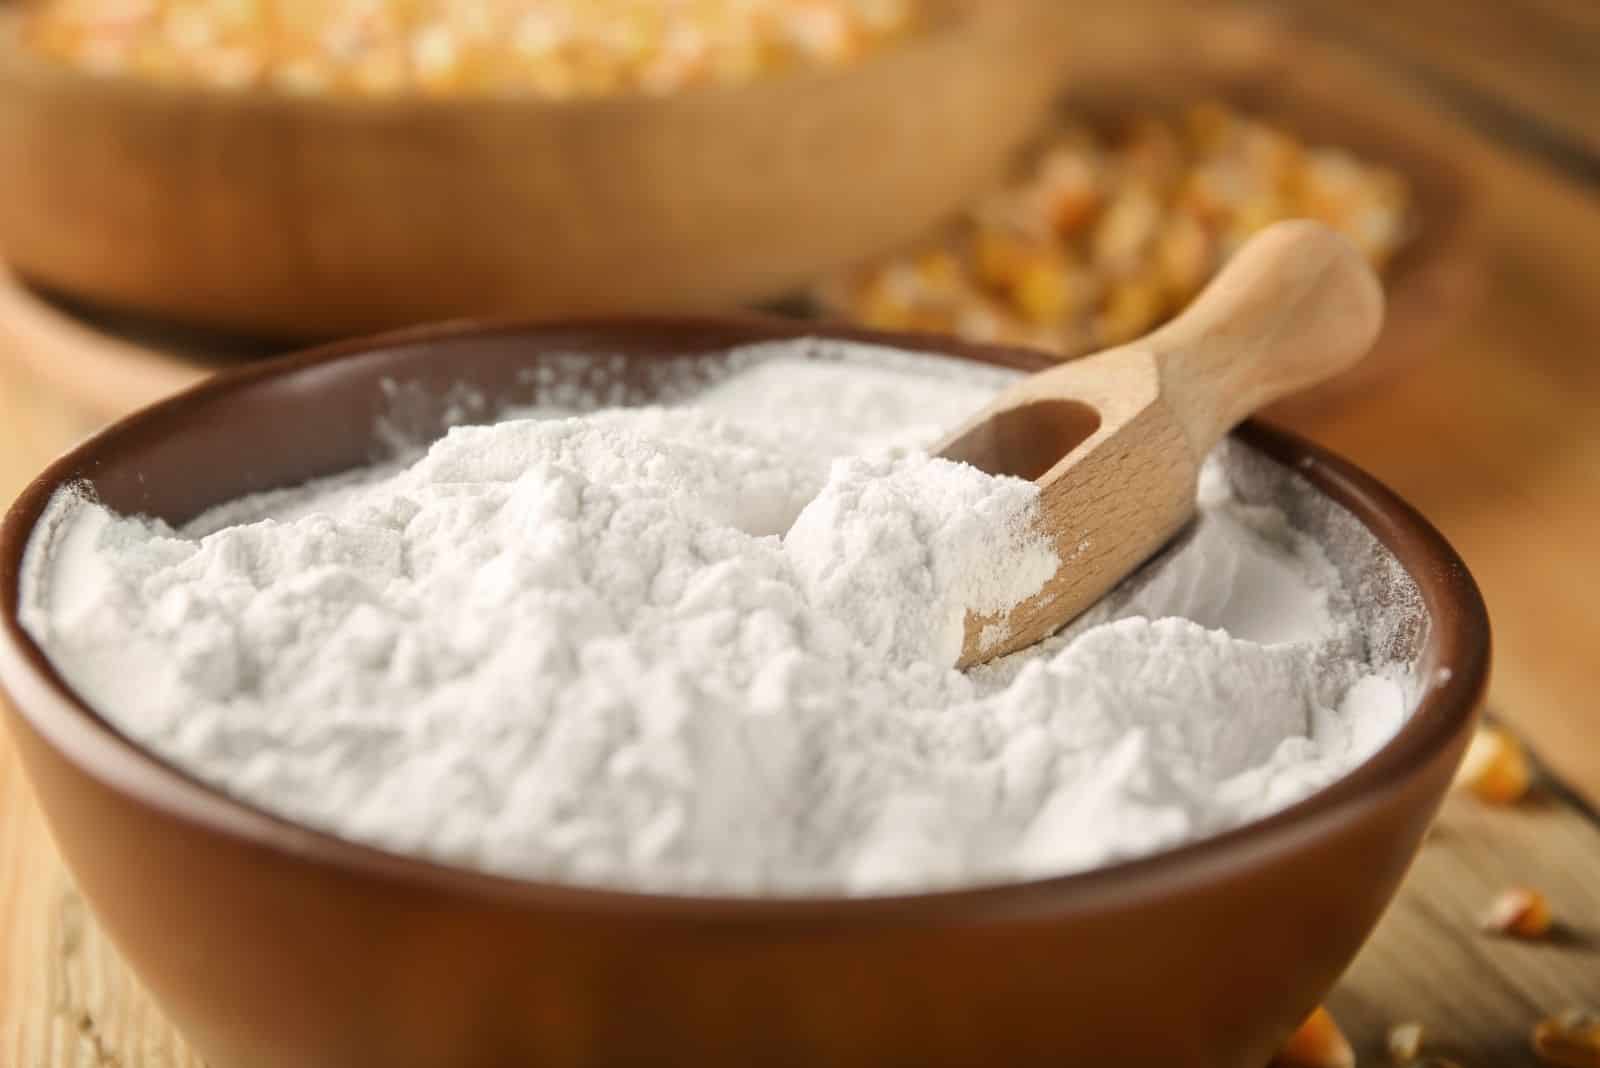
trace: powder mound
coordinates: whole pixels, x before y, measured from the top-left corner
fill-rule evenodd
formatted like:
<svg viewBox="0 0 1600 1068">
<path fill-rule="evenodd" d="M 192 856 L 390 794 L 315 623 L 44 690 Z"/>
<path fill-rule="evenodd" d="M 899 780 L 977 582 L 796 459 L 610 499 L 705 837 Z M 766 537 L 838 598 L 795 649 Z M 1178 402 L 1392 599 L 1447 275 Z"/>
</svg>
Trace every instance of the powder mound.
<svg viewBox="0 0 1600 1068">
<path fill-rule="evenodd" d="M 83 491 L 59 492 L 35 532 L 25 563 L 21 619 L 66 679 L 128 737 L 219 789 L 291 819 L 382 848 L 516 876 L 665 891 L 743 894 L 885 893 L 1071 872 L 1171 846 L 1272 812 L 1347 771 L 1396 730 L 1408 707 L 1397 681 L 1367 660 L 1349 596 L 1322 551 L 1273 507 L 1237 500 L 1225 471 L 1211 465 L 1193 530 L 1072 628 L 1028 651 L 966 673 L 953 670 L 967 613 L 998 611 L 1036 592 L 1058 563 L 1033 526 L 1038 496 L 1032 485 L 928 457 L 894 440 L 932 411 L 953 422 L 996 386 L 922 362 L 807 358 L 778 346 L 683 406 L 532 415 L 453 430 L 416 458 L 227 504 L 181 528 L 112 513 Z M 772 398 L 796 365 L 805 367 L 791 396 Z"/>
<path fill-rule="evenodd" d="M 784 456 L 782 439 L 774 434 L 693 411 L 647 408 L 598 412 L 579 418 L 540 420 L 452 428 L 398 483 L 404 487 L 515 482 L 534 463 L 573 473 L 592 484 L 607 486 L 619 496 L 666 501 L 684 514 L 715 521 L 752 534 L 782 534 L 820 486 L 826 463 L 797 464 Z"/>
<path fill-rule="evenodd" d="M 1039 492 L 1033 484 L 1015 478 L 993 478 L 969 466 L 920 456 L 880 456 L 835 460 L 827 485 L 803 510 L 785 538 L 785 547 L 813 603 L 847 624 L 867 652 L 901 664 L 928 659 L 942 666 L 954 665 L 961 651 L 967 612 L 989 614 L 1014 606 L 1040 590 L 1060 565 L 1055 551 L 1035 532 Z"/>
</svg>

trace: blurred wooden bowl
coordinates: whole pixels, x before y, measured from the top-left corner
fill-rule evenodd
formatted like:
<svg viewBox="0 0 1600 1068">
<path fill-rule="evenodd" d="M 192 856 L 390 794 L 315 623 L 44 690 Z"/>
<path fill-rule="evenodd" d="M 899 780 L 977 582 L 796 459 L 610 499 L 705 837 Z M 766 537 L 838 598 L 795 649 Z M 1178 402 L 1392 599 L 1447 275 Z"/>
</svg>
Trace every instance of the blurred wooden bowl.
<svg viewBox="0 0 1600 1068">
<path fill-rule="evenodd" d="M 1342 147 L 1363 159 L 1388 166 L 1407 179 L 1416 226 L 1411 239 L 1384 271 L 1387 305 L 1384 328 L 1370 355 L 1352 370 L 1272 407 L 1269 416 L 1298 424 L 1315 423 L 1347 402 L 1376 388 L 1447 343 L 1451 327 L 1483 284 L 1481 201 L 1471 175 L 1456 165 L 1462 155 L 1460 131 L 1393 75 L 1300 28 L 1284 16 L 1258 12 L 1211 19 L 1175 12 L 1158 32 L 1153 25 L 1123 53 L 1109 47 L 1074 64 L 1075 87 L 1061 105 L 1071 114 L 1094 121 L 1145 110 L 1163 111 L 1208 97 L 1285 128 L 1311 144 Z"/>
<path fill-rule="evenodd" d="M 1222 11 L 1203 4 L 1197 11 L 1179 6 L 1085 15 L 1076 30 L 1058 114 L 1100 128 L 1114 128 L 1138 114 L 1173 115 L 1194 102 L 1217 99 L 1242 114 L 1278 125 L 1310 144 L 1343 147 L 1366 161 L 1384 164 L 1403 176 L 1411 189 L 1415 233 L 1384 271 L 1387 308 L 1384 328 L 1370 355 L 1352 370 L 1271 407 L 1269 417 L 1302 425 L 1316 422 L 1444 347 L 1451 327 L 1482 284 L 1481 210 L 1471 177 L 1455 163 L 1464 156 L 1461 131 L 1391 75 L 1270 13 Z M 848 317 L 840 307 L 801 298 L 783 310 L 803 316 Z"/>
<path fill-rule="evenodd" d="M 923 231 L 990 182 L 1046 111 L 1061 72 L 1064 10 L 1055 0 L 939 0 L 923 29 L 854 65 L 784 74 L 738 87 L 572 101 L 514 98 L 345 100 L 153 85 L 131 78 L 99 78 L 35 56 L 20 41 L 20 13 L 0 10 L 0 249 L 19 274 L 74 296 L 192 324 L 282 336 L 334 335 L 468 315 L 545 316 L 603 311 L 688 310 L 766 298 Z"/>
</svg>

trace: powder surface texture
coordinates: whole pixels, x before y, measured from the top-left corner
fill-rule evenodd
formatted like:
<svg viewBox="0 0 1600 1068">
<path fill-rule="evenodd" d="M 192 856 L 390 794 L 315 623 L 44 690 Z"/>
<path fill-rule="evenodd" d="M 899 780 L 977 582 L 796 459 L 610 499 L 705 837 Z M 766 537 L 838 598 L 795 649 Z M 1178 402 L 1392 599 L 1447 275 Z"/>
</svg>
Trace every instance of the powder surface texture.
<svg viewBox="0 0 1600 1068">
<path fill-rule="evenodd" d="M 662 891 L 773 895 L 912 891 L 1072 872 L 1150 853 L 1260 817 L 1303 797 L 1358 764 L 1399 727 L 1409 705 L 1403 666 L 1373 661 L 1343 579 L 1320 547 L 1274 506 L 1239 499 L 1225 464 L 1213 460 L 1202 479 L 1200 517 L 1181 540 L 1068 630 L 1035 648 L 965 674 L 954 669 L 966 612 L 997 612 L 1035 593 L 1059 563 L 1033 525 L 1036 490 L 916 451 L 981 404 L 1005 375 L 959 373 L 939 361 L 853 349 L 826 360 L 769 345 L 669 406 L 564 412 L 545 407 L 499 422 L 454 428 L 418 457 L 228 504 L 180 528 L 110 512 L 82 488 L 59 492 L 30 543 L 23 593 L 23 622 L 68 680 L 120 731 L 199 779 L 284 817 L 382 848 L 516 876 Z"/>
</svg>

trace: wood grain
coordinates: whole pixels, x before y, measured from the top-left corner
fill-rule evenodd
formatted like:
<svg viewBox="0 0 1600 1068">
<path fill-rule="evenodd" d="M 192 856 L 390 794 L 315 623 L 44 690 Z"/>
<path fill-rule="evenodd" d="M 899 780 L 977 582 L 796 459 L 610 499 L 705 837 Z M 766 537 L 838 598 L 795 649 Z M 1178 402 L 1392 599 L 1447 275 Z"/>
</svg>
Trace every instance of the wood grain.
<svg viewBox="0 0 1600 1068">
<path fill-rule="evenodd" d="M 1573 1005 L 1600 1005 L 1600 828 L 1573 807 L 1546 796 L 1520 808 L 1494 809 L 1468 798 L 1451 799 L 1391 909 L 1330 1000 L 1330 1008 L 1355 1043 L 1362 1064 L 1382 1064 L 1384 1031 L 1398 1022 L 1417 1021 L 1427 1029 L 1429 1054 L 1457 1057 L 1464 1066 L 1519 1068 L 1538 1064 L 1528 1045 L 1528 1033 L 1539 1018 Z M 1512 885 L 1528 885 L 1544 891 L 1563 924 L 1557 936 L 1540 944 L 1485 935 L 1476 929 L 1480 915 L 1500 890 Z"/>
<path fill-rule="evenodd" d="M 1294 0 L 1282 5 L 1324 31 L 1336 35 L 1409 72 L 1418 82 L 1469 112 L 1491 109 L 1506 118 L 1515 115 L 1545 128 L 1544 137 L 1569 141 L 1569 153 L 1584 156 L 1590 167 L 1600 167 L 1600 6 L 1589 0 L 1522 0 L 1512 3 L 1462 3 L 1451 0 L 1414 0 L 1400 5 L 1379 0 L 1356 0 L 1335 4 L 1319 0 Z"/>
</svg>

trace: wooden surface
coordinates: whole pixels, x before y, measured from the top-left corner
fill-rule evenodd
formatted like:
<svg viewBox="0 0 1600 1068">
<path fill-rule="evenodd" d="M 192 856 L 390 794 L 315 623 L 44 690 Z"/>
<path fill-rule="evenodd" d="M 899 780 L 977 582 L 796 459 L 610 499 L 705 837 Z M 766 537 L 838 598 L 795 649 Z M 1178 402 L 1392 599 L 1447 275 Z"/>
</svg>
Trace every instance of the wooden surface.
<svg viewBox="0 0 1600 1068">
<path fill-rule="evenodd" d="M 1415 1021 L 1427 1028 L 1430 1054 L 1455 1057 L 1463 1068 L 1518 1068 L 1537 1064 L 1528 1047 L 1528 1032 L 1538 1019 L 1571 1005 L 1600 1003 L 1600 827 L 1572 806 L 1547 796 L 1515 809 L 1493 808 L 1462 796 L 1449 802 L 1392 908 L 1327 1004 L 1356 1046 L 1363 1065 L 1385 1064 L 1382 1041 L 1388 1026 Z M 1547 943 L 1528 943 L 1490 936 L 1476 930 L 1481 914 L 1496 894 L 1513 883 L 1541 888 L 1566 926 Z"/>
<path fill-rule="evenodd" d="M 1462 107 L 1491 113 L 1499 132 L 1515 136 L 1514 125 L 1522 124 L 1528 144 L 1553 138 L 1570 142 L 1568 149 L 1554 149 L 1600 176 L 1600 6 L 1590 0 L 1523 0 L 1507 3 L 1413 0 L 1399 4 L 1386 0 L 1347 0 L 1333 5 L 1322 0 L 1289 0 L 1285 5 L 1325 32 L 1338 35 L 1384 61 L 1410 69 L 1433 92 L 1452 99 Z M 1529 125 L 1547 128 L 1544 134 L 1528 130 Z"/>
<path fill-rule="evenodd" d="M 1600 799 L 1600 543 L 1600 253 L 1600 193 L 1556 171 L 1554 163 L 1454 129 L 1450 142 L 1456 164 L 1478 177 L 1492 206 L 1484 239 L 1488 273 L 1485 297 L 1468 309 L 1450 344 L 1400 380 L 1309 430 L 1386 480 L 1436 521 L 1461 551 L 1485 588 L 1498 642 L 1491 705 L 1530 739 L 1577 794 Z M 1600 1007 L 1600 833 L 1581 807 L 1555 792 L 1516 810 L 1490 810 L 1469 799 L 1453 799 L 1389 915 L 1330 1002 L 1369 1063 L 1377 1063 L 1383 1027 L 1404 1020 L 1421 1021 L 1465 1067 L 1532 1064 L 1525 1036 L 1538 1016 L 1580 1002 Z M 139 994 L 97 932 L 57 862 L 8 753 L 0 745 L 0 1064 L 8 1068 L 188 1068 L 194 1061 Z M 0 315 L 0 499 L 7 499 L 25 477 L 90 426 L 37 372 L 6 351 L 6 324 Z M 1528 79 L 1482 73 L 1525 52 L 1509 15 L 1502 34 L 1478 43 L 1473 64 L 1453 59 L 1463 40 L 1443 31 L 1436 51 L 1426 33 L 1395 34 L 1389 43 L 1488 91 L 1504 82 L 1510 102 L 1556 117 L 1542 121 L 1579 131 L 1600 109 L 1576 107 L 1562 69 Z M 1514 881 L 1548 892 L 1569 931 L 1553 944 L 1527 945 L 1490 939 L 1473 931 L 1473 918 L 1498 889 Z M 1503 7 L 1540 19 L 1566 9 L 1579 21 L 1596 9 L 1580 0 L 1523 0 Z"/>
<path fill-rule="evenodd" d="M 30 380 L 29 400 L 43 392 L 57 395 L 86 419 L 109 419 L 157 400 L 192 384 L 224 362 L 212 355 L 185 350 L 173 337 L 126 334 L 76 315 L 20 281 L 4 264 L 0 266 L 0 335 L 17 374 Z"/>
</svg>

